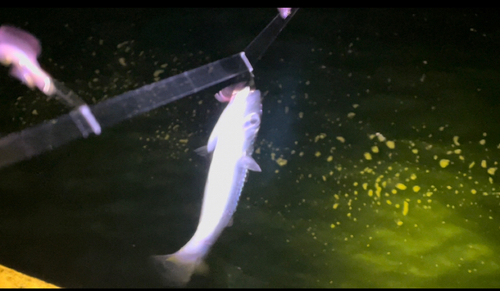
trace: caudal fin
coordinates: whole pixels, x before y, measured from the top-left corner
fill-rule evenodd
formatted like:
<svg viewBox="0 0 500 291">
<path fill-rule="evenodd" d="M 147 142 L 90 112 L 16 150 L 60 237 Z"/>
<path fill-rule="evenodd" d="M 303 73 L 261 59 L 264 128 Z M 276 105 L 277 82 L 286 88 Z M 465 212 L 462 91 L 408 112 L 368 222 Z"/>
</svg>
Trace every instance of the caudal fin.
<svg viewBox="0 0 500 291">
<path fill-rule="evenodd" d="M 180 287 L 186 285 L 190 280 L 192 275 L 195 271 L 199 263 L 198 260 L 194 260 L 183 256 L 176 253 L 171 255 L 159 255 L 150 257 L 150 261 L 161 275 L 165 285 L 174 286 Z"/>
</svg>

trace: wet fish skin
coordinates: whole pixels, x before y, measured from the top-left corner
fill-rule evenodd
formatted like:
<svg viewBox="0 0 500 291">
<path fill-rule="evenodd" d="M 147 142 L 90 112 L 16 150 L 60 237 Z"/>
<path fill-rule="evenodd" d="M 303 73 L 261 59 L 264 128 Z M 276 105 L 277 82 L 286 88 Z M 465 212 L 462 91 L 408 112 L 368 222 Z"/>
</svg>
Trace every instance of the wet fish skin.
<svg viewBox="0 0 500 291">
<path fill-rule="evenodd" d="M 260 126 L 262 112 L 260 90 L 251 91 L 249 87 L 245 87 L 233 97 L 221 115 L 210 136 L 205 150 L 199 152 L 213 152 L 213 155 L 206 183 L 200 219 L 196 232 L 190 240 L 178 251 L 172 255 L 152 256 L 153 262 L 162 274 L 165 283 L 169 285 L 182 286 L 189 282 L 193 272 L 205 269 L 203 260 L 226 226 L 230 223 L 238 202 L 246 177 L 248 170 L 261 171 L 260 167 L 251 156 L 253 152 L 253 145 Z"/>
</svg>

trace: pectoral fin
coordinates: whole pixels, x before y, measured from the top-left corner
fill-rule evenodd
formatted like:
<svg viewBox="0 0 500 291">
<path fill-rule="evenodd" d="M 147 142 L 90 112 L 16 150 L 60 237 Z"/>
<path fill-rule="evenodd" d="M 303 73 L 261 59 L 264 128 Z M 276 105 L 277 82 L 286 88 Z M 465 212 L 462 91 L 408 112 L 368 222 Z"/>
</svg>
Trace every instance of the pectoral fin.
<svg viewBox="0 0 500 291">
<path fill-rule="evenodd" d="M 203 146 L 194 150 L 197 154 L 204 157 L 208 155 L 207 146 Z"/>
<path fill-rule="evenodd" d="M 243 166 L 250 170 L 258 172 L 261 172 L 261 168 L 251 156 L 244 156 L 241 160 Z"/>
</svg>

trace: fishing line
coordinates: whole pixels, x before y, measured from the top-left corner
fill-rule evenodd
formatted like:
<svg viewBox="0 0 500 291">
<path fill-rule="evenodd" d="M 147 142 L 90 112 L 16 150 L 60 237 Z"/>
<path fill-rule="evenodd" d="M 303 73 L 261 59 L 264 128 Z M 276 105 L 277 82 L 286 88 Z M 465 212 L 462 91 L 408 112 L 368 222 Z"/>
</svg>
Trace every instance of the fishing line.
<svg viewBox="0 0 500 291">
<path fill-rule="evenodd" d="M 58 82 L 54 85 L 59 90 L 56 94 L 59 100 L 74 109 L 70 112 L 53 119 L 17 132 L 12 133 L 0 138 L 0 168 L 38 155 L 44 152 L 52 150 L 73 140 L 95 134 L 99 134 L 103 128 L 109 127 L 140 114 L 145 113 L 161 106 L 198 92 L 219 83 L 252 73 L 254 65 L 295 13 L 298 8 L 294 8 L 289 16 L 285 19 L 278 15 L 250 44 L 244 51 L 234 55 L 130 91 L 90 106 L 86 104 L 75 94 Z"/>
</svg>

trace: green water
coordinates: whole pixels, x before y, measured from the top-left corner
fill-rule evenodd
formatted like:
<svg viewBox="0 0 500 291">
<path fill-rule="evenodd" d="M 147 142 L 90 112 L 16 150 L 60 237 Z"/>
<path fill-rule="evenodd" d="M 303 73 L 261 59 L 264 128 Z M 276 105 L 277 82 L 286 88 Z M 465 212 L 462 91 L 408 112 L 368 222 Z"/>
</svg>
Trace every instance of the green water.
<svg viewBox="0 0 500 291">
<path fill-rule="evenodd" d="M 483 10 L 301 9 L 255 67 L 256 86 L 263 92 L 263 116 L 254 156 L 263 171 L 249 174 L 232 226 L 225 230 L 207 257 L 210 273 L 195 276 L 187 287 L 498 287 L 500 270 L 500 187 L 498 183 L 500 152 L 498 117 L 499 82 L 497 49 L 500 36 L 495 15 Z M 214 100 L 211 88 L 106 130 L 101 136 L 73 142 L 59 149 L 0 171 L 0 263 L 64 287 L 160 287 L 158 277 L 145 263 L 149 255 L 174 253 L 193 235 L 198 220 L 208 163 L 192 151 L 205 143 L 223 107 Z M 41 65 L 91 104 L 240 51 L 259 33 L 277 12 L 270 8 L 241 10 L 55 10 L 39 11 L 17 10 L 4 20 L 33 32 L 43 42 Z M 62 114 L 66 109 L 10 79 L 6 71 L 0 75 L 0 132 L 12 132 Z"/>
</svg>

